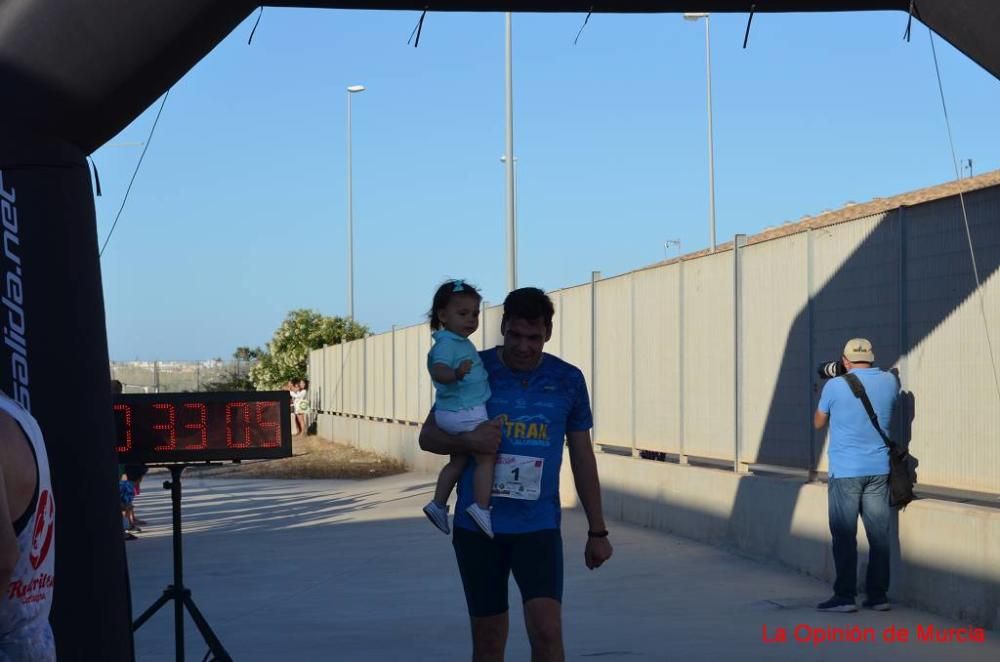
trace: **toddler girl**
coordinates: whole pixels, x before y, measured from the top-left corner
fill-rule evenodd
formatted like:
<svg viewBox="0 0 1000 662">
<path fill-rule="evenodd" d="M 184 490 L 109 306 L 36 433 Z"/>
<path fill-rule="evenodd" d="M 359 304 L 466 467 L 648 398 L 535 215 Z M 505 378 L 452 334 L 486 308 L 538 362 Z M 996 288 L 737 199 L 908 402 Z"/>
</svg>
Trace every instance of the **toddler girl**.
<svg viewBox="0 0 1000 662">
<path fill-rule="evenodd" d="M 488 419 L 486 403 L 491 395 L 486 371 L 475 347 L 468 337 L 478 329 L 481 297 L 476 288 L 459 280 L 450 280 L 441 285 L 435 294 L 429 316 L 434 344 L 428 355 L 427 365 L 436 390 L 435 421 L 443 431 L 454 434 L 470 431 Z M 493 482 L 495 455 L 476 454 L 473 484 L 474 501 L 466 511 L 487 536 L 493 537 L 489 505 Z M 448 463 L 440 472 L 433 500 L 422 509 L 432 523 L 444 533 L 449 533 L 447 499 L 462 475 L 469 457 L 463 454 L 453 454 Z"/>
</svg>

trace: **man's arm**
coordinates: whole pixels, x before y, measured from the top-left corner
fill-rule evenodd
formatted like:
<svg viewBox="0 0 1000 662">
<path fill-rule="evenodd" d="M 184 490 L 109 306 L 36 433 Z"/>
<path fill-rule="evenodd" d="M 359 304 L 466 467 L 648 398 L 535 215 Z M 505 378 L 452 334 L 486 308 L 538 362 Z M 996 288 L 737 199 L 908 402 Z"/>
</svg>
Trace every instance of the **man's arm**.
<svg viewBox="0 0 1000 662">
<path fill-rule="evenodd" d="M 579 499 L 588 519 L 589 531 L 594 532 L 607 531 L 603 513 L 599 479 L 596 459 L 594 454 L 589 430 L 567 432 L 570 462 Z M 588 568 L 593 569 L 598 567 L 611 557 L 612 547 L 607 537 L 595 538 L 588 537 L 585 553 L 585 561 Z"/>
<path fill-rule="evenodd" d="M 3 468 L 0 466 L 0 595 L 6 595 L 8 590 L 10 580 L 14 572 L 19 556 L 17 540 L 10 514 L 5 482 L 3 475 Z"/>
<path fill-rule="evenodd" d="M 452 435 L 443 431 L 436 425 L 432 411 L 426 419 L 421 429 L 419 440 L 420 448 L 425 451 L 442 455 L 475 453 L 484 454 L 495 453 L 499 447 L 501 438 L 500 429 L 500 419 L 495 419 L 482 423 L 474 430 L 457 435 Z"/>
<path fill-rule="evenodd" d="M 838 382 L 844 382 L 839 378 L 828 380 L 824 385 L 817 405 L 817 409 L 814 415 L 813 425 L 816 430 L 822 430 L 829 421 L 835 389 Z"/>
<path fill-rule="evenodd" d="M 817 410 L 814 415 L 814 427 L 816 430 L 820 430 L 824 428 L 829 420 L 829 414 L 825 413 L 821 411 Z"/>
</svg>

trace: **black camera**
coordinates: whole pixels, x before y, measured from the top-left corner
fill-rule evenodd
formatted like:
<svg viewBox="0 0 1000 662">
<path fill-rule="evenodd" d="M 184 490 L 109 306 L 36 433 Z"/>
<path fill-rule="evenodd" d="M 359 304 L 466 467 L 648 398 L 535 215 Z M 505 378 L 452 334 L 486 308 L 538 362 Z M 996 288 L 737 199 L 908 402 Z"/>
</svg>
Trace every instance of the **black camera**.
<svg viewBox="0 0 1000 662">
<path fill-rule="evenodd" d="M 821 379 L 828 379 L 840 376 L 846 374 L 847 371 L 841 360 L 836 361 L 826 362 L 820 364 L 817 368 L 817 373 Z"/>
</svg>

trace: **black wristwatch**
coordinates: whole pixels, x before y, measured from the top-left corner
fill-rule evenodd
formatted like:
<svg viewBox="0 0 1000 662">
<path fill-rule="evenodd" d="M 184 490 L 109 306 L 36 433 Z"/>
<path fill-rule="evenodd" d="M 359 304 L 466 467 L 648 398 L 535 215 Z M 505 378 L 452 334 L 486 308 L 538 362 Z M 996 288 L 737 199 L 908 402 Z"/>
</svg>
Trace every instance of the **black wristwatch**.
<svg viewBox="0 0 1000 662">
<path fill-rule="evenodd" d="M 600 531 L 588 531 L 588 538 L 606 538 L 609 534 L 607 529 Z"/>
</svg>

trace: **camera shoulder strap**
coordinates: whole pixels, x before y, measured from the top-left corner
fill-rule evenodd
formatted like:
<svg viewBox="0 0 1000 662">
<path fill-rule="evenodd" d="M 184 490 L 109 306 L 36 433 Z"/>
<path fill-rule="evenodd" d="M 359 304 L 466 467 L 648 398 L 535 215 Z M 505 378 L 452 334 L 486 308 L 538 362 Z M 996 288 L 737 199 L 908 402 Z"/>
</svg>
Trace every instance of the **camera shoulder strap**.
<svg viewBox="0 0 1000 662">
<path fill-rule="evenodd" d="M 854 396 L 860 400 L 866 411 L 872 424 L 879 434 L 886 446 L 892 451 L 893 445 L 880 426 L 877 417 L 863 384 L 857 376 L 848 372 L 843 377 L 848 384 Z"/>
</svg>

